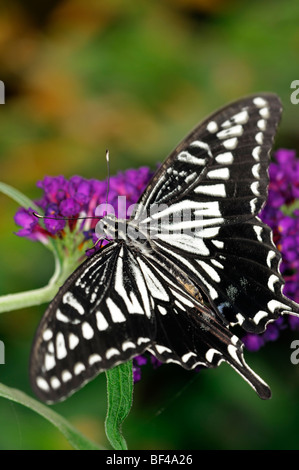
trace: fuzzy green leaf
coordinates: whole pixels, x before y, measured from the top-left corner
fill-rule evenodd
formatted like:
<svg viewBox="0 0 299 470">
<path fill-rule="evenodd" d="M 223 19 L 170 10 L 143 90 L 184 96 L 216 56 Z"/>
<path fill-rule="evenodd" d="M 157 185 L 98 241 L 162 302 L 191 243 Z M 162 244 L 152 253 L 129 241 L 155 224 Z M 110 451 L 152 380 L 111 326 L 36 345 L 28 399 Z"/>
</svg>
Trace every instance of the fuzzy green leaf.
<svg viewBox="0 0 299 470">
<path fill-rule="evenodd" d="M 1 182 L 0 183 L 0 192 L 1 192 L 9 197 L 19 204 L 20 206 L 25 208 L 27 209 L 30 207 L 38 212 L 40 209 L 34 202 L 21 192 L 20 191 L 5 183 Z"/>
<path fill-rule="evenodd" d="M 110 370 L 106 371 L 108 402 L 108 407 L 105 425 L 106 434 L 110 443 L 115 450 L 127 450 L 127 444 L 125 439 L 122 434 L 122 424 L 128 415 L 132 406 L 133 394 L 133 376 L 132 361 L 129 361 Z"/>
</svg>

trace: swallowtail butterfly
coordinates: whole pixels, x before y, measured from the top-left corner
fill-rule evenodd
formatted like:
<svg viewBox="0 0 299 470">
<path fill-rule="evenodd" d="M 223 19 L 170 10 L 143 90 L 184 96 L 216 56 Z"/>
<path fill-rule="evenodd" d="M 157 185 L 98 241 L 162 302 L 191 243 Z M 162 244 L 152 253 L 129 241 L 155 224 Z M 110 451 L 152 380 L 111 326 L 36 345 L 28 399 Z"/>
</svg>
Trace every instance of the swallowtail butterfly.
<svg viewBox="0 0 299 470">
<path fill-rule="evenodd" d="M 111 215 L 104 216 L 99 223 L 105 235 L 112 238 L 111 242 L 81 264 L 66 281 L 50 304 L 38 328 L 31 353 L 30 373 L 32 386 L 37 396 L 43 401 L 54 402 L 64 399 L 100 373 L 147 351 L 153 354 L 159 361 L 178 364 L 188 370 L 198 366 L 215 367 L 225 360 L 251 385 L 261 398 L 266 399 L 272 394 L 267 384 L 248 367 L 243 358 L 242 343 L 232 329 L 237 324 L 247 332 L 262 333 L 267 324 L 285 313 L 299 315 L 299 306 L 282 295 L 283 280 L 279 271 L 280 255 L 272 240 L 271 231 L 258 217 L 267 197 L 269 155 L 281 112 L 281 102 L 275 94 L 259 94 L 236 101 L 213 114 L 194 129 L 176 148 L 159 168 L 141 196 L 136 210 L 129 220 L 117 220 Z M 188 218 L 182 216 L 187 210 Z"/>
</svg>

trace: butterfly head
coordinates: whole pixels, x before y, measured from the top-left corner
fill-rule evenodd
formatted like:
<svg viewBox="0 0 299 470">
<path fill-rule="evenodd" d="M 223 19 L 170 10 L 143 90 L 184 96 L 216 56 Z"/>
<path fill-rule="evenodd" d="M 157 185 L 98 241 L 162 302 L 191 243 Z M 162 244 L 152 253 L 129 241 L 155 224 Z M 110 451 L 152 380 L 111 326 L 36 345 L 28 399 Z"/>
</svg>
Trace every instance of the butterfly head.
<svg viewBox="0 0 299 470">
<path fill-rule="evenodd" d="M 99 238 L 106 238 L 115 240 L 121 238 L 126 238 L 126 220 L 121 219 L 117 219 L 114 214 L 107 214 L 97 223 L 96 228 L 96 233 Z"/>
</svg>

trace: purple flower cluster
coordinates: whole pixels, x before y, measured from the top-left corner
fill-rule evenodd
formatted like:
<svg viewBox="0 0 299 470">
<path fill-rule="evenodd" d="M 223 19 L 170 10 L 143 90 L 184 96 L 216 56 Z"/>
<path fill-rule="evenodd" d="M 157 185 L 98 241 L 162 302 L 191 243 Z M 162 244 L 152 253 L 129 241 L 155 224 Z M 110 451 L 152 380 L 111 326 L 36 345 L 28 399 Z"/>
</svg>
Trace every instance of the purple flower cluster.
<svg viewBox="0 0 299 470">
<path fill-rule="evenodd" d="M 48 218 L 43 220 L 44 227 L 40 220 L 34 216 L 31 208 L 28 209 L 20 208 L 15 215 L 15 222 L 22 227 L 16 234 L 19 236 L 26 237 L 34 241 L 40 241 L 47 244 L 48 237 L 60 238 L 64 236 L 64 231 L 67 226 L 72 231 L 76 230 L 85 231 L 87 239 L 92 239 L 95 225 L 99 219 L 71 220 L 58 220 L 61 218 L 92 217 L 97 206 L 106 202 L 106 197 L 107 183 L 93 179 L 88 180 L 78 176 L 73 176 L 68 180 L 63 176 L 52 177 L 46 176 L 42 181 L 38 181 L 37 186 L 44 191 L 43 197 L 34 203 L 42 209 L 45 216 L 52 217 L 57 217 L 57 219 Z M 125 194 L 127 207 L 132 204 L 136 203 L 140 195 L 143 191 L 152 175 L 152 173 L 147 167 L 143 167 L 137 170 L 129 170 L 110 178 L 109 202 L 115 209 L 115 215 L 118 216 L 118 197 Z"/>
<path fill-rule="evenodd" d="M 299 160 L 296 156 L 295 151 L 283 149 L 279 149 L 275 155 L 275 160 L 270 164 L 269 171 L 270 182 L 267 202 L 259 217 L 272 228 L 274 241 L 282 255 L 282 261 L 280 267 L 281 272 L 286 282 L 284 289 L 284 294 L 291 299 L 299 303 Z M 279 318 L 276 322 L 269 324 L 264 334 L 260 335 L 248 334 L 243 339 L 245 346 L 250 350 L 254 351 L 258 349 L 268 341 L 275 341 L 279 335 L 280 330 L 289 326 L 293 329 L 299 329 L 299 319 L 290 315 L 287 319 Z"/>
</svg>

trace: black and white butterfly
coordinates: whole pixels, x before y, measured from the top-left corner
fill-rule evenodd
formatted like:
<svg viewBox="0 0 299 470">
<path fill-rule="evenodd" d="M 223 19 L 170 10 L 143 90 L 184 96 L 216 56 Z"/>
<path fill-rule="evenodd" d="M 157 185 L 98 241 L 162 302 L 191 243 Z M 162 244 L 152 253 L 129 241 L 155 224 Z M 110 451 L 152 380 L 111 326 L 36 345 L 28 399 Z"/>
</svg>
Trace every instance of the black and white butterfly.
<svg viewBox="0 0 299 470">
<path fill-rule="evenodd" d="M 232 330 L 236 324 L 248 332 L 262 333 L 267 324 L 285 313 L 299 315 L 299 306 L 285 297 L 281 292 L 284 282 L 279 271 L 280 255 L 272 240 L 270 228 L 257 217 L 267 198 L 269 154 L 281 113 L 281 102 L 275 94 L 261 94 L 239 100 L 221 109 L 197 126 L 176 148 L 157 171 L 142 195 L 136 210 L 131 219 L 118 221 L 111 215 L 106 216 L 99 222 L 105 235 L 114 238 L 110 243 L 84 262 L 67 280 L 49 306 L 38 328 L 32 349 L 30 371 L 32 387 L 39 398 L 47 403 L 64 399 L 101 372 L 149 350 L 159 361 L 179 364 L 186 369 L 193 369 L 197 366 L 216 367 L 223 361 L 228 362 L 256 391 L 262 399 L 270 398 L 270 388 L 245 363 L 242 352 L 243 344 Z M 182 216 L 188 210 L 188 218 Z"/>
</svg>

